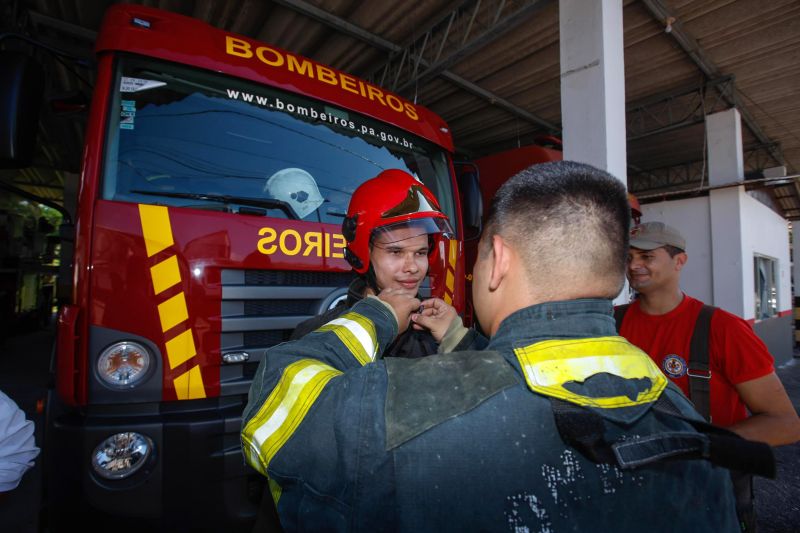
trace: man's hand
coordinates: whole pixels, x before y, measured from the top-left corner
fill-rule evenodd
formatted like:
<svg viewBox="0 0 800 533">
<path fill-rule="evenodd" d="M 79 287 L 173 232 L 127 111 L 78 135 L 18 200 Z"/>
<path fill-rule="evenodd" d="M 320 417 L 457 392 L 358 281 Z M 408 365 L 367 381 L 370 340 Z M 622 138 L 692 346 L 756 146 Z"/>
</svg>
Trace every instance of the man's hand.
<svg viewBox="0 0 800 533">
<path fill-rule="evenodd" d="M 383 290 L 378 294 L 378 298 L 392 307 L 398 321 L 398 335 L 402 334 L 409 326 L 411 318 L 411 314 L 419 310 L 420 306 L 420 300 L 416 298 L 414 292 L 409 290 L 388 288 Z"/>
<path fill-rule="evenodd" d="M 421 312 L 412 314 L 411 319 L 414 324 L 414 329 L 425 329 L 429 330 L 436 341 L 440 343 L 454 320 L 458 319 L 458 315 L 454 307 L 437 298 L 432 298 L 422 301 Z"/>
</svg>

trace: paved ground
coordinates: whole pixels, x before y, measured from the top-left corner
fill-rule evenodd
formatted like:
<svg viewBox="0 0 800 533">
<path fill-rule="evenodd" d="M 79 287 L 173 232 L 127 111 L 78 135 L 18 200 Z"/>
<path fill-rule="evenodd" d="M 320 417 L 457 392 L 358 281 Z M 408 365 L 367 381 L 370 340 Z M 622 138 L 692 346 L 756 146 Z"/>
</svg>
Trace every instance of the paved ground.
<svg viewBox="0 0 800 533">
<path fill-rule="evenodd" d="M 37 400 L 43 399 L 48 383 L 48 369 L 53 333 L 52 329 L 13 337 L 0 344 L 0 388 L 20 405 L 36 424 L 37 443 L 42 441 L 43 416 L 36 412 Z M 756 479 L 756 504 L 760 533 L 794 533 L 800 531 L 800 443 L 775 449 L 778 462 L 778 476 L 776 480 Z M 0 500 L 0 531 L 12 533 L 40 533 L 38 516 L 42 492 L 41 461 L 37 459 L 37 464 L 23 479 L 19 487 Z M 795 408 L 800 412 L 800 353 L 796 353 L 795 358 L 777 370 L 794 404 Z"/>
<path fill-rule="evenodd" d="M 787 533 L 800 531 L 800 442 L 792 445 L 775 448 L 778 475 L 776 480 L 755 479 L 756 509 L 760 533 Z M 800 413 L 800 354 L 795 353 L 795 358 L 776 370 L 797 410 Z"/>
</svg>

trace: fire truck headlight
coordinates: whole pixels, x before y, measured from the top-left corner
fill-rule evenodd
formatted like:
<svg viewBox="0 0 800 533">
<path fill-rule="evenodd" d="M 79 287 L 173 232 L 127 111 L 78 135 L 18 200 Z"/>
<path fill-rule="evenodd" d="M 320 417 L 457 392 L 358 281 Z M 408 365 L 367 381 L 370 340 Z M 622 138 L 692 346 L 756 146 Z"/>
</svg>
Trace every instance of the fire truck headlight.
<svg viewBox="0 0 800 533">
<path fill-rule="evenodd" d="M 128 341 L 122 341 L 107 347 L 99 356 L 96 366 L 97 374 L 104 384 L 114 389 L 125 389 L 135 387 L 145 378 L 151 365 L 152 356 L 148 349 L 136 342 Z"/>
<path fill-rule="evenodd" d="M 106 479 L 116 480 L 128 477 L 142 468 L 148 461 L 154 450 L 154 446 L 152 440 L 146 436 L 135 432 L 125 432 L 112 435 L 100 443 L 94 450 L 91 461 L 93 469 L 98 475 Z"/>
</svg>

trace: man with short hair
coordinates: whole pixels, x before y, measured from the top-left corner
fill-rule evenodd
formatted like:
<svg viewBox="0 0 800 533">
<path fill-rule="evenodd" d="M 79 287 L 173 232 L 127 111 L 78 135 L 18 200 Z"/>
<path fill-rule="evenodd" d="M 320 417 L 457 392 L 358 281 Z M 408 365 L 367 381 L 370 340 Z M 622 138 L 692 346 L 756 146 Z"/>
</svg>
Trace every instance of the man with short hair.
<svg viewBox="0 0 800 533">
<path fill-rule="evenodd" d="M 800 437 L 800 421 L 773 367 L 773 359 L 766 347 L 744 320 L 722 309 L 707 306 L 682 292 L 680 288 L 680 275 L 688 259 L 685 240 L 678 230 L 664 223 L 654 221 L 635 226 L 631 231 L 631 246 L 628 258 L 627 275 L 631 286 L 639 295 L 632 304 L 618 307 L 615 312 L 619 333 L 647 353 L 661 369 L 694 403 L 701 415 L 714 424 L 727 428 L 748 439 L 762 441 L 774 446 L 796 442 Z M 737 502 L 737 510 L 743 531 L 753 531 L 756 525 L 752 476 L 735 472 L 732 476 Z"/>
<path fill-rule="evenodd" d="M 637 299 L 626 309 L 619 333 L 647 353 L 672 381 L 694 400 L 702 400 L 690 396 L 690 379 L 706 379 L 710 385 L 710 398 L 705 401 L 710 405 L 709 420 L 715 424 L 726 427 L 749 439 L 762 441 L 774 446 L 796 442 L 800 437 L 800 421 L 773 367 L 773 359 L 766 347 L 744 320 L 722 309 L 712 309 L 707 349 L 708 373 L 701 376 L 691 377 L 690 343 L 704 303 L 683 293 L 680 287 L 680 275 L 688 259 L 685 240 L 678 230 L 661 222 L 648 222 L 632 228 L 627 274 L 631 286 L 638 294 Z"/>
<path fill-rule="evenodd" d="M 299 340 L 271 348 L 257 370 L 243 418 L 242 443 L 246 460 L 269 479 L 285 529 L 444 531 L 641 531 L 735 531 L 737 526 L 728 472 L 705 459 L 720 460 L 712 450 L 748 444 L 737 436 L 713 436 L 696 430 L 703 425 L 689 403 L 644 353 L 615 335 L 611 302 L 623 285 L 630 215 L 624 188 L 618 180 L 588 165 L 558 161 L 529 168 L 503 184 L 493 201 L 475 265 L 473 292 L 478 320 L 492 339 L 485 350 L 448 353 L 421 359 L 379 358 L 385 347 L 412 322 L 442 330 L 439 315 L 419 313 L 420 301 L 403 289 L 389 288 L 354 305 L 347 315 L 351 324 L 331 323 Z M 376 354 L 375 362 L 361 363 L 360 353 Z M 767 446 L 759 444 L 747 451 L 757 455 Z"/>
</svg>

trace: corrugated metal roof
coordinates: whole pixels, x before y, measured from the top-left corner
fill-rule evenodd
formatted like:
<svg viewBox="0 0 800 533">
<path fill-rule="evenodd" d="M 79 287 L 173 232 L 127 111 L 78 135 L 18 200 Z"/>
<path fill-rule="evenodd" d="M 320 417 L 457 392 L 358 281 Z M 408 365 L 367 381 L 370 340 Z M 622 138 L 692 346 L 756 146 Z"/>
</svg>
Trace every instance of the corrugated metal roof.
<svg viewBox="0 0 800 533">
<path fill-rule="evenodd" d="M 344 0 L 217 1 L 213 0 L 147 0 L 139 3 L 199 18 L 215 26 L 265 41 L 352 73 L 403 88 L 400 93 L 431 108 L 450 123 L 458 150 L 467 156 L 478 156 L 526 143 L 549 130 L 540 123 L 560 124 L 559 48 L 558 1 L 490 0 L 393 2 Z M 693 169 L 686 181 L 699 180 L 704 154 L 703 113 L 725 108 L 735 101 L 755 129 L 743 126 L 747 172 L 784 164 L 790 176 L 800 171 L 800 4 L 795 0 L 758 1 L 754 0 L 625 0 L 624 9 L 625 77 L 629 127 L 629 185 L 634 192 L 675 185 L 668 177 L 676 168 Z M 112 2 L 69 0 L 31 0 L 14 3 L 4 0 L 6 11 L 32 36 L 72 51 L 90 50 L 90 32 L 97 31 L 105 8 Z M 13 177 L 14 182 L 27 182 L 46 198 L 58 198 L 61 169 L 75 171 L 80 157 L 81 122 L 45 110 L 43 134 L 49 153 L 40 155 L 38 168 Z M 86 93 L 91 72 L 66 64 L 51 64 L 55 74 L 50 94 Z M 405 71 L 396 69 L 403 49 L 426 60 L 416 73 L 425 73 L 425 65 L 445 64 L 443 72 L 414 81 L 408 62 Z M 785 187 L 794 203 L 784 206 L 785 214 L 798 213 L 798 187 Z M 679 38 L 688 38 L 703 60 L 699 67 Z M 660 19 L 661 12 L 668 12 L 675 20 Z M 69 71 L 79 71 L 85 83 Z M 775 190 L 778 203 L 785 196 Z"/>
</svg>

